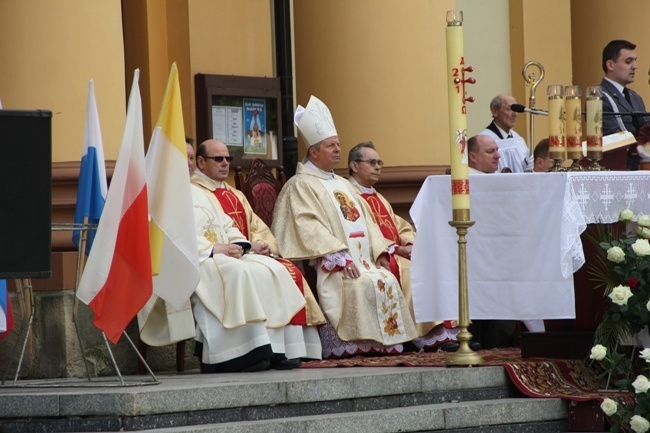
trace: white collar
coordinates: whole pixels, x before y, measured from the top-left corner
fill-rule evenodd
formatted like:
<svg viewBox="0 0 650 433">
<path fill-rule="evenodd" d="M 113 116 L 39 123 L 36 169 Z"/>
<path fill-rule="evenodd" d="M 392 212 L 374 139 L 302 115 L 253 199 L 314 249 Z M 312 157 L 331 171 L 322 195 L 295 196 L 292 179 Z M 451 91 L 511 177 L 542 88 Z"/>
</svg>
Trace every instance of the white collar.
<svg viewBox="0 0 650 433">
<path fill-rule="evenodd" d="M 206 181 L 216 189 L 219 189 L 226 188 L 226 183 L 223 181 L 216 181 L 197 169 L 193 174 L 195 174 L 200 177 L 204 179 Z"/>
<path fill-rule="evenodd" d="M 495 125 L 500 132 L 502 136 L 504 139 L 508 138 L 508 135 L 511 135 L 513 138 L 514 136 L 512 133 L 512 129 L 509 133 L 504 130 L 494 122 Z"/>
<path fill-rule="evenodd" d="M 621 85 L 621 84 L 614 81 L 607 77 L 604 77 L 604 79 L 608 81 L 622 94 L 625 87 Z"/>
<path fill-rule="evenodd" d="M 376 192 L 374 188 L 375 187 L 369 186 L 371 187 L 366 187 L 362 185 L 352 176 L 350 176 L 348 180 L 354 185 L 360 189 L 362 193 L 370 194 L 374 194 Z"/>
<path fill-rule="evenodd" d="M 314 164 L 309 160 L 304 163 L 305 166 L 317 171 L 328 177 L 330 179 L 334 179 L 334 175 L 333 171 L 328 172 L 321 169 Z"/>
</svg>

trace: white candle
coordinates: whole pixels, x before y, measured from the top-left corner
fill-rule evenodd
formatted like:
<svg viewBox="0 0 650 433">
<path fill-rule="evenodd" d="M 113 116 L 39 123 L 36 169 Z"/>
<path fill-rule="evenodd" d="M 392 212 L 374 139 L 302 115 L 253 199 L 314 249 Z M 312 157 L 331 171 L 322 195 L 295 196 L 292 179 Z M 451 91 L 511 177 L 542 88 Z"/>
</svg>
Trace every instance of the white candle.
<svg viewBox="0 0 650 433">
<path fill-rule="evenodd" d="M 452 206 L 454 221 L 469 221 L 469 215 L 470 201 L 469 194 L 467 136 L 465 97 L 463 78 L 464 74 L 463 68 L 465 68 L 463 42 L 462 11 L 447 11 L 447 20 L 446 37 L 447 59 L 448 98 L 451 169 Z"/>
</svg>

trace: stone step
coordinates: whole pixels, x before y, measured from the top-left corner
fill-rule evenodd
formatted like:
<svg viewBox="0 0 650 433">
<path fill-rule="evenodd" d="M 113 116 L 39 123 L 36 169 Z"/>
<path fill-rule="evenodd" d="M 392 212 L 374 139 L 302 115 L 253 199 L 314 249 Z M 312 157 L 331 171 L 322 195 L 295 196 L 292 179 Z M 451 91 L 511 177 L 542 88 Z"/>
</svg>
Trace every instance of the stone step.
<svg viewBox="0 0 650 433">
<path fill-rule="evenodd" d="M 189 426 L 155 429 L 161 433 L 278 433 L 301 432 L 368 432 L 379 433 L 445 431 L 480 432 L 492 431 L 506 433 L 526 432 L 555 433 L 567 430 L 568 405 L 560 399 L 509 398 L 496 400 L 448 403 L 365 411 L 264 420 L 193 426 Z"/>
<path fill-rule="evenodd" d="M 340 416 L 342 421 L 364 423 L 376 414 L 388 411 L 398 418 L 412 416 L 451 420 L 456 408 L 472 408 L 471 402 L 481 403 L 480 415 L 488 417 L 491 410 L 497 419 L 504 413 L 518 413 L 510 407 L 551 404 L 544 400 L 522 399 L 505 406 L 509 398 L 519 396 L 502 367 L 456 368 L 409 367 L 356 367 L 325 369 L 298 369 L 293 371 L 202 375 L 196 373 L 159 376 L 160 384 L 147 386 L 101 387 L 82 382 L 75 383 L 79 387 L 45 388 L 16 388 L 0 387 L 0 432 L 9 431 L 16 433 L 35 431 L 61 432 L 74 431 L 151 431 L 171 427 L 187 431 L 205 428 L 236 428 L 241 424 L 253 428 L 257 423 L 274 425 L 281 431 L 321 431 L 319 426 L 304 430 L 301 426 L 329 422 L 330 417 Z M 546 422 L 545 409 L 538 409 L 539 419 L 518 419 L 515 423 Z M 136 378 L 126 378 L 131 384 Z"/>
</svg>

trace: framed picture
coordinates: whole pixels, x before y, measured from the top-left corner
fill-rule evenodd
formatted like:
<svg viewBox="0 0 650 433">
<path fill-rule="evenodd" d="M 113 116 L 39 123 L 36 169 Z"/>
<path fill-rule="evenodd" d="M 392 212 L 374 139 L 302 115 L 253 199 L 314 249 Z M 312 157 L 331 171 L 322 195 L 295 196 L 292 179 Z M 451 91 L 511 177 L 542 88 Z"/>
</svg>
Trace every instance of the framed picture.
<svg viewBox="0 0 650 433">
<path fill-rule="evenodd" d="M 281 95 L 279 78 L 271 78 L 198 74 L 195 76 L 197 143 L 212 138 L 220 140 L 226 144 L 233 159 L 232 166 L 248 166 L 253 159 L 262 158 L 269 167 L 282 166 Z"/>
</svg>

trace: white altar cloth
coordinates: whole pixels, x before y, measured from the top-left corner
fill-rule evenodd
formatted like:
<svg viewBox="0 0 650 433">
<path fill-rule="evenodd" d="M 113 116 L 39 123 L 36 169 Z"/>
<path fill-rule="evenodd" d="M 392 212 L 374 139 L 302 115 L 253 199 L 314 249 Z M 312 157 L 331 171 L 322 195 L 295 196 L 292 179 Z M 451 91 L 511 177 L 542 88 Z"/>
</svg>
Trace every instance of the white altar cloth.
<svg viewBox="0 0 650 433">
<path fill-rule="evenodd" d="M 636 214 L 650 214 L 650 174 L 646 172 L 625 172 L 573 173 L 538 173 L 470 175 L 471 218 L 476 224 L 468 230 L 467 256 L 470 317 L 474 319 L 575 319 L 575 304 L 573 286 L 573 274 L 585 261 L 580 235 L 589 223 L 609 223 L 617 221 L 620 211 L 629 208 Z M 430 176 L 425 181 L 410 211 L 418 233 L 413 247 L 411 273 L 416 321 L 420 322 L 438 320 L 453 320 L 458 318 L 458 239 L 455 229 L 448 224 L 452 215 L 451 207 L 450 176 Z"/>
</svg>

